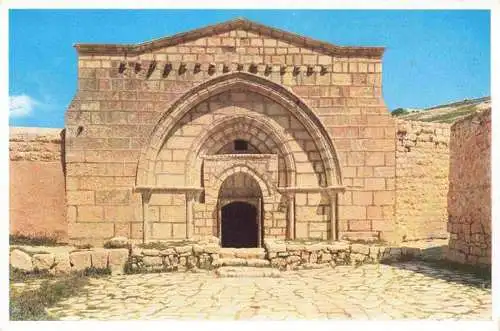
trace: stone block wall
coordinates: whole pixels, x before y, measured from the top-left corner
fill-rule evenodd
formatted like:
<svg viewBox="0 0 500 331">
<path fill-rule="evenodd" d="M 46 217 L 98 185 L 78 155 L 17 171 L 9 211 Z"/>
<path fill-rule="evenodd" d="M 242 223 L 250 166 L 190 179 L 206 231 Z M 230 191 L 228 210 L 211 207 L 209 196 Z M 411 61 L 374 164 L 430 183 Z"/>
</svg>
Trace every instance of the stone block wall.
<svg viewBox="0 0 500 331">
<path fill-rule="evenodd" d="M 62 136 L 62 129 L 11 127 L 9 141 L 10 206 L 9 210 L 10 224 L 10 234 L 19 234 L 29 236 L 42 236 L 55 237 L 62 241 L 68 240 L 67 232 L 65 184 L 64 171 L 62 160 L 63 143 Z"/>
<path fill-rule="evenodd" d="M 413 240 L 435 238 L 448 238 L 446 225 L 447 219 L 447 199 L 448 187 L 450 126 L 446 124 L 398 120 L 396 163 L 396 229 L 400 240 Z"/>
<path fill-rule="evenodd" d="M 133 191 L 140 152 L 155 135 L 154 128 L 162 115 L 169 111 L 175 101 L 194 87 L 223 75 L 242 72 L 261 77 L 294 92 L 319 118 L 333 142 L 346 191 L 338 194 L 338 231 L 341 237 L 346 234 L 389 238 L 393 235 L 395 195 L 395 124 L 383 102 L 381 94 L 381 50 L 376 48 L 339 48 L 327 50 L 319 43 L 252 23 L 237 21 L 186 34 L 135 50 L 124 55 L 120 45 L 78 45 L 78 91 L 66 114 L 67 140 L 66 150 L 69 230 L 71 238 L 82 241 L 91 238 L 106 239 L 120 234 L 136 239 L 142 238 L 141 194 Z M 299 229 L 304 236 L 324 238 L 328 232 L 327 207 L 311 206 L 313 223 L 297 219 L 297 224 L 302 221 L 307 223 Z M 309 183 L 319 178 L 312 172 L 306 171 L 296 178 L 298 182 Z M 188 125 L 182 135 L 197 135 L 203 127 Z M 164 164 L 170 167 L 170 176 L 182 175 L 182 168 L 178 169 L 174 164 Z M 276 119 L 277 125 L 293 126 L 287 118 Z M 182 151 L 173 152 L 166 157 L 183 157 Z M 183 124 L 193 124 L 195 117 L 186 117 Z M 185 140 L 179 139 L 174 146 L 185 146 Z M 94 217 L 87 217 L 88 213 L 80 213 L 82 209 L 92 213 Z M 311 197 L 311 201 L 321 201 L 321 197 Z"/>
<path fill-rule="evenodd" d="M 472 115 L 455 123 L 451 129 L 450 154 L 450 182 L 448 198 L 448 230 L 450 234 L 448 259 L 456 262 L 477 265 L 491 265 L 491 236 L 492 232 L 491 215 L 491 109 L 479 114 Z"/>
</svg>

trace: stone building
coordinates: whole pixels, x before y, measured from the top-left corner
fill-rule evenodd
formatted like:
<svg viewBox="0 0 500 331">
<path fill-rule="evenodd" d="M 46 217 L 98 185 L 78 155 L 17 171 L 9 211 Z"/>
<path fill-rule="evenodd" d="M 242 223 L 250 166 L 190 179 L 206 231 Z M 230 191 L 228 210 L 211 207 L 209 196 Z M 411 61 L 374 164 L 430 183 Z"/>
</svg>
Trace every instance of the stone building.
<svg viewBox="0 0 500 331">
<path fill-rule="evenodd" d="M 395 196 L 396 125 L 384 104 L 381 93 L 381 61 L 384 49 L 379 47 L 348 47 L 332 45 L 242 19 L 238 19 L 137 45 L 78 44 L 78 90 L 66 113 L 65 163 L 68 233 L 71 241 L 97 242 L 115 236 L 125 236 L 136 241 L 176 239 L 210 236 L 220 237 L 223 246 L 254 247 L 262 244 L 263 238 L 370 239 L 394 240 Z"/>
</svg>

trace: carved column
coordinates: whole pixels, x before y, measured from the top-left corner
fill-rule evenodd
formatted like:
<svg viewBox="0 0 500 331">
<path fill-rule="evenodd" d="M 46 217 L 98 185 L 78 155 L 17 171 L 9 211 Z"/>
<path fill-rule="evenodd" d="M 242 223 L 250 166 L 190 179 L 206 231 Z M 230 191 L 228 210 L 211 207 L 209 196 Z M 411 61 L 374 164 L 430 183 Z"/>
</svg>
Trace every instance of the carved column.
<svg viewBox="0 0 500 331">
<path fill-rule="evenodd" d="M 288 192 L 287 195 L 287 213 L 288 229 L 287 238 L 291 240 L 295 239 L 295 192 Z"/>
<path fill-rule="evenodd" d="M 336 211 L 337 205 L 337 196 L 338 196 L 337 192 L 332 190 L 333 191 L 328 191 L 329 198 L 330 202 L 330 232 L 329 239 L 333 241 L 338 240 L 337 231 L 337 215 Z"/>
<path fill-rule="evenodd" d="M 193 237 L 194 229 L 194 203 L 199 197 L 200 192 L 196 191 L 187 191 L 186 193 L 185 191 L 186 203 L 186 238 L 188 239 Z"/>
<path fill-rule="evenodd" d="M 150 234 L 150 227 L 148 219 L 149 219 L 149 202 L 152 194 L 152 190 L 146 190 L 142 192 L 142 196 L 143 226 L 143 243 L 145 243 L 149 240 Z"/>
</svg>

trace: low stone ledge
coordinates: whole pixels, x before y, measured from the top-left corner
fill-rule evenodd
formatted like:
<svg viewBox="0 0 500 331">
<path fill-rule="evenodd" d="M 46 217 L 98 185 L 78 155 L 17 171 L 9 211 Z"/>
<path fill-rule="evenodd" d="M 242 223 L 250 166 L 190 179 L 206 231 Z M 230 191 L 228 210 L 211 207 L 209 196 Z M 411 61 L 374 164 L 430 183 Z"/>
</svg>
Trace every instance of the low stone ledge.
<svg viewBox="0 0 500 331">
<path fill-rule="evenodd" d="M 272 267 L 285 270 L 309 269 L 315 265 L 321 266 L 352 265 L 358 265 L 366 263 L 372 263 L 391 262 L 401 260 L 405 260 L 419 257 L 420 251 L 418 248 L 403 247 L 389 247 L 373 244 L 350 243 L 346 241 L 328 242 L 301 241 L 267 240 L 265 245 L 267 252 L 267 259 L 269 259 Z"/>
<path fill-rule="evenodd" d="M 17 248 L 11 249 L 11 267 L 26 273 L 41 271 L 56 275 L 85 271 L 89 269 L 108 270 L 113 274 L 184 271 L 195 270 L 210 270 L 224 266 L 269 267 L 276 268 L 280 270 L 292 270 L 331 267 L 339 265 L 358 265 L 366 263 L 384 263 L 421 258 L 421 249 L 413 247 L 389 247 L 382 245 L 351 243 L 346 241 L 324 242 L 301 240 L 292 241 L 278 240 L 265 240 L 264 248 L 242 249 L 221 248 L 218 243 L 209 240 L 192 244 L 176 243 L 169 247 L 145 248 L 134 246 L 127 248 L 98 248 L 77 250 L 65 248 L 57 248 L 48 253 L 34 247 L 25 250 Z"/>
</svg>

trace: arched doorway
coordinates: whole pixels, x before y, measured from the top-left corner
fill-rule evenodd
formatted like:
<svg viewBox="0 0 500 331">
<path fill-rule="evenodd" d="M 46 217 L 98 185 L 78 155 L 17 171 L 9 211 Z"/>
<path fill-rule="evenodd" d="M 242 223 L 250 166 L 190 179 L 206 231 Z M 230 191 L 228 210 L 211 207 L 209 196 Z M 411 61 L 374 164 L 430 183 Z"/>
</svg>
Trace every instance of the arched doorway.
<svg viewBox="0 0 500 331">
<path fill-rule="evenodd" d="M 250 203 L 239 201 L 238 201 L 227 204 L 221 208 L 221 243 L 222 247 L 234 247 L 239 248 L 254 247 L 258 247 L 259 242 L 258 209 Z"/>
<path fill-rule="evenodd" d="M 218 201 L 219 217 L 219 234 L 222 247 L 246 248 L 253 247 L 260 247 L 262 235 L 261 219 L 262 209 L 262 194 L 258 182 L 250 175 L 243 172 L 237 172 L 227 177 L 223 182 L 220 188 Z"/>
</svg>

